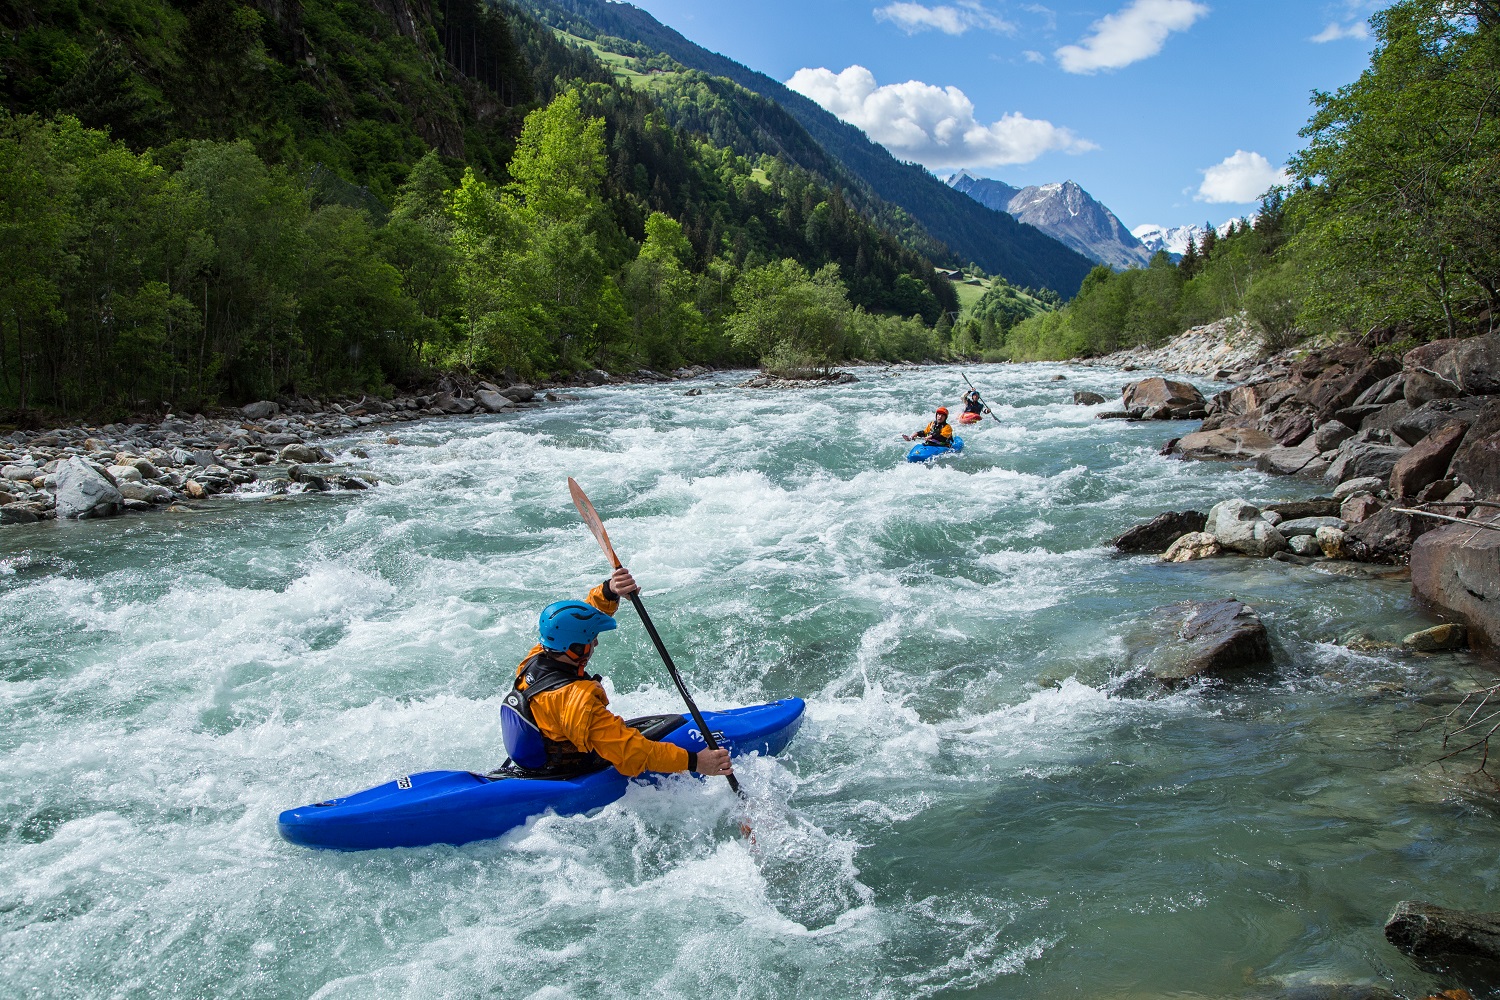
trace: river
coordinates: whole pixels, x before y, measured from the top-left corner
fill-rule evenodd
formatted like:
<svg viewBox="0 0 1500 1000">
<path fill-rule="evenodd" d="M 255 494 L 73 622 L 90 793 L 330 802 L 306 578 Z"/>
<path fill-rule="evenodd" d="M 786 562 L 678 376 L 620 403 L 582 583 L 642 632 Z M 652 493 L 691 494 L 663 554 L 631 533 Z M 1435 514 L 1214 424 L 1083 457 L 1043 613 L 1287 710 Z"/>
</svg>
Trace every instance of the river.
<svg viewBox="0 0 1500 1000">
<path fill-rule="evenodd" d="M 1436 767 L 1443 699 L 1491 680 L 1464 656 L 1407 657 L 1348 648 L 1351 635 L 1382 642 L 1427 625 L 1402 581 L 1346 579 L 1270 561 L 1224 559 L 1180 565 L 1112 555 L 1110 536 L 1163 510 L 1307 497 L 1313 485 L 1155 453 L 1186 425 L 1100 421 L 1070 400 L 1076 388 L 1118 396 L 1120 372 L 1027 364 L 966 369 L 993 397 L 999 422 L 967 429 L 964 455 L 932 467 L 905 464 L 900 437 L 963 389 L 957 368 L 869 371 L 858 384 L 790 392 L 733 389 L 724 375 L 694 383 L 592 389 L 582 402 L 507 416 L 435 420 L 360 439 L 387 485 L 364 493 L 222 500 L 199 512 L 5 528 L 0 546 L 0 995 L 45 997 L 591 998 L 1240 997 L 1311 983 L 1376 983 L 1413 998 L 1454 982 L 1419 970 L 1382 939 L 1383 920 L 1403 897 L 1489 910 L 1500 881 L 1498 809 L 1456 768 Z M 487 770 L 501 762 L 497 708 L 544 603 L 584 593 L 607 569 L 566 495 L 569 474 L 588 490 L 704 709 L 804 696 L 808 720 L 784 756 L 741 763 L 757 833 L 753 845 L 738 833 L 738 804 L 723 782 L 673 778 L 584 817 L 544 816 L 494 842 L 340 855 L 297 848 L 277 837 L 278 811 L 433 767 Z M 1161 695 L 1122 682 L 1122 637 L 1156 605 L 1231 595 L 1254 604 L 1273 635 L 1275 669 Z M 675 711 L 675 692 L 628 606 L 595 660 L 622 715 Z"/>
</svg>

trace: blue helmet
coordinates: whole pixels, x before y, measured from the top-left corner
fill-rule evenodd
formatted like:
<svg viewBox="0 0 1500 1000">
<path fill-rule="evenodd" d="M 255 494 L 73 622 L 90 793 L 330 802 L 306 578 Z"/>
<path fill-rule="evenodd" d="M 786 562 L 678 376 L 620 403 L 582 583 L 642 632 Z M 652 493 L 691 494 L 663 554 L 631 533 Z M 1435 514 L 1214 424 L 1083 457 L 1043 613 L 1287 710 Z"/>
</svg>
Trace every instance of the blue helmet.
<svg viewBox="0 0 1500 1000">
<path fill-rule="evenodd" d="M 573 644 L 587 644 L 593 642 L 601 632 L 612 630 L 618 627 L 615 619 L 587 603 L 576 600 L 563 600 L 549 605 L 541 613 L 539 619 L 539 631 L 541 644 L 545 648 L 555 650 L 565 650 Z"/>
</svg>

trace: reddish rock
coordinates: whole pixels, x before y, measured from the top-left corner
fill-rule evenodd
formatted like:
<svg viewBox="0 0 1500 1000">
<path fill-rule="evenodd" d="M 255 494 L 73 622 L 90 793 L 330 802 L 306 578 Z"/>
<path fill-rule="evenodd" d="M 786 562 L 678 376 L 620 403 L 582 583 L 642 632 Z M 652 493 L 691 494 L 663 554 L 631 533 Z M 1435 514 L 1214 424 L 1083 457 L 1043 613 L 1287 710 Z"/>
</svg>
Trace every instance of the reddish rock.
<svg viewBox="0 0 1500 1000">
<path fill-rule="evenodd" d="M 1305 413 L 1284 409 L 1262 420 L 1261 429 L 1265 431 L 1280 444 L 1287 447 L 1292 447 L 1300 443 L 1312 433 L 1313 423 L 1312 417 Z"/>
<path fill-rule="evenodd" d="M 1480 337 L 1441 340 L 1417 347 L 1405 355 L 1403 363 L 1411 378 L 1413 373 L 1435 379 L 1445 396 L 1488 395 L 1500 393 L 1500 334 L 1488 334 Z"/>
<path fill-rule="evenodd" d="M 1468 429 L 1463 422 L 1454 421 L 1434 431 L 1415 445 L 1397 460 L 1390 476 L 1390 492 L 1395 498 L 1413 497 L 1424 487 L 1443 478 Z"/>
<path fill-rule="evenodd" d="M 1370 493 L 1358 493 L 1344 500 L 1338 515 L 1341 519 L 1351 525 L 1359 524 L 1372 517 L 1382 509 L 1382 503 Z"/>
<path fill-rule="evenodd" d="M 1411 552 L 1412 588 L 1417 600 L 1443 617 L 1467 625 L 1471 647 L 1494 654 L 1500 646 L 1500 531 L 1479 527 L 1474 524 L 1447 524 L 1425 534 L 1414 543 Z M 1490 511 L 1481 517 L 1500 525 L 1500 516 Z"/>
<path fill-rule="evenodd" d="M 1173 409 L 1186 407 L 1197 408 L 1206 406 L 1204 398 L 1196 388 L 1189 384 L 1159 377 L 1153 377 L 1129 384 L 1122 390 L 1123 405 L 1128 411 L 1143 407 L 1150 411 L 1162 407 Z"/>
<path fill-rule="evenodd" d="M 1329 366 L 1318 378 L 1298 391 L 1297 398 L 1308 405 L 1323 419 L 1333 417 L 1338 411 L 1350 406 L 1363 392 L 1399 370 L 1399 364 L 1390 358 L 1377 358 L 1360 361 L 1352 357 L 1346 362 Z"/>
<path fill-rule="evenodd" d="M 1252 428 L 1222 428 L 1217 430 L 1195 432 L 1184 436 L 1178 443 L 1178 453 L 1188 458 L 1250 461 L 1276 446 L 1276 442 L 1262 431 Z"/>
<path fill-rule="evenodd" d="M 1450 468 L 1453 476 L 1474 489 L 1476 496 L 1485 497 L 1500 496 L 1500 399 L 1483 411 L 1473 423 L 1453 459 Z"/>
<path fill-rule="evenodd" d="M 1406 563 L 1416 540 L 1432 529 L 1434 521 L 1399 513 L 1392 507 L 1386 507 L 1358 524 L 1353 525 L 1346 534 L 1365 548 L 1356 557 L 1366 561 L 1388 563 L 1398 565 Z"/>
</svg>

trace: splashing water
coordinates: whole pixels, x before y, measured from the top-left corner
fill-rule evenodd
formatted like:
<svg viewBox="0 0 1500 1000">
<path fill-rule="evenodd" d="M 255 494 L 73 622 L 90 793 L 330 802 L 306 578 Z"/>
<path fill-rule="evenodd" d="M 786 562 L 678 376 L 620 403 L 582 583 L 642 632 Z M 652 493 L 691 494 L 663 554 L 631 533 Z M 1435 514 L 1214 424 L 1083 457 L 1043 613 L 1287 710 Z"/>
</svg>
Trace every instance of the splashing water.
<svg viewBox="0 0 1500 1000">
<path fill-rule="evenodd" d="M 1043 365 L 968 369 L 1002 420 L 965 428 L 965 455 L 938 467 L 907 465 L 901 438 L 965 388 L 956 369 L 872 373 L 856 385 L 776 394 L 728 388 L 632 387 L 587 392 L 583 403 L 506 416 L 407 425 L 399 447 L 357 440 L 389 484 L 364 494 L 227 501 L 197 513 L 8 528 L 0 537 L 0 993 L 9 996 L 623 997 L 1238 996 L 1276 982 L 1377 982 L 1413 995 L 1438 984 L 1384 944 L 1380 924 L 1401 897 L 1482 909 L 1499 886 L 1494 802 L 1428 762 L 1437 754 L 1416 728 L 1453 689 L 1476 684 L 1467 659 L 1357 653 L 1335 643 L 1354 630 L 1385 641 L 1424 625 L 1403 583 L 1338 579 L 1280 563 L 1229 559 L 1177 566 L 1112 557 L 1107 538 L 1164 509 L 1200 508 L 1235 494 L 1261 502 L 1310 495 L 1309 485 L 1154 454 L 1181 426 L 1100 421 L 1070 400 L 1075 387 L 1116 393 L 1122 375 Z M 295 848 L 276 837 L 278 811 L 433 767 L 487 769 L 500 761 L 497 706 L 544 603 L 581 594 L 607 571 L 566 496 L 568 474 L 589 490 L 703 708 L 805 696 L 809 717 L 784 757 L 740 762 L 755 842 L 738 835 L 741 807 L 723 782 L 671 777 L 585 817 L 542 816 L 492 843 L 341 855 Z M 1141 699 L 1120 694 L 1121 639 L 1152 606 L 1228 593 L 1257 605 L 1274 636 L 1275 672 Z M 617 712 L 637 716 L 679 707 L 643 630 L 627 608 L 597 657 Z"/>
</svg>

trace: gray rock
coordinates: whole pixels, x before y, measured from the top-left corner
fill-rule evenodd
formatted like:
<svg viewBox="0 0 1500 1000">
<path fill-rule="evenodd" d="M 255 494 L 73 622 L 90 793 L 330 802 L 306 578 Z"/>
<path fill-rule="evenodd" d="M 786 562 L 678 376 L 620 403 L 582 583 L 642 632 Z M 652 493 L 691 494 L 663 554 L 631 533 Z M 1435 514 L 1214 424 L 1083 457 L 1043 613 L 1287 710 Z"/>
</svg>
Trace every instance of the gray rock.
<svg viewBox="0 0 1500 1000">
<path fill-rule="evenodd" d="M 1319 452 L 1335 449 L 1346 440 L 1355 435 L 1355 430 L 1335 419 L 1325 422 L 1316 427 L 1313 434 L 1314 445 Z"/>
<path fill-rule="evenodd" d="M 283 463 L 298 464 L 318 463 L 324 459 L 321 449 L 312 446 L 300 444 L 288 444 L 278 453 L 278 461 Z"/>
<path fill-rule="evenodd" d="M 1397 462 L 1410 449 L 1367 442 L 1358 442 L 1353 439 L 1340 447 L 1339 458 L 1335 460 L 1325 475 L 1325 482 L 1340 483 L 1350 479 L 1373 477 L 1379 478 L 1382 482 L 1387 481 Z"/>
<path fill-rule="evenodd" d="M 499 392 L 481 388 L 475 391 L 475 398 L 479 405 L 487 411 L 493 413 L 505 412 L 514 410 L 514 401 Z"/>
<path fill-rule="evenodd" d="M 240 411 L 246 419 L 257 421 L 275 417 L 279 415 L 281 409 L 277 403 L 270 401 L 260 401 L 243 406 Z"/>
<path fill-rule="evenodd" d="M 117 486 L 125 482 L 139 482 L 144 478 L 141 472 L 133 466 L 119 465 L 106 467 L 107 477 L 113 481 Z"/>
<path fill-rule="evenodd" d="M 158 478 L 162 475 L 161 471 L 150 461 L 145 459 L 139 459 L 132 463 L 133 466 L 143 479 L 154 480 Z"/>
<path fill-rule="evenodd" d="M 9 525 L 34 523 L 40 520 L 40 515 L 29 506 L 23 503 L 9 503 L 0 506 L 0 526 Z"/>
<path fill-rule="evenodd" d="M 1330 527 L 1342 530 L 1347 530 L 1348 526 L 1341 518 L 1329 516 L 1317 516 L 1284 521 L 1277 525 L 1278 530 L 1290 541 L 1294 536 L 1313 536 L 1320 527 Z"/>
<path fill-rule="evenodd" d="M 1425 902 L 1405 900 L 1398 903 L 1385 925 L 1385 936 L 1390 943 L 1405 953 L 1421 958 L 1464 957 L 1500 960 L 1500 913 L 1456 910 Z"/>
<path fill-rule="evenodd" d="M 1398 372 L 1375 383 L 1365 390 L 1354 400 L 1352 405 L 1359 406 L 1370 404 L 1386 404 L 1402 397 L 1402 384 L 1404 380 L 1404 373 Z"/>
<path fill-rule="evenodd" d="M 1495 401 L 1490 397 L 1480 396 L 1463 397 L 1433 400 L 1412 411 L 1391 425 L 1392 433 L 1405 442 L 1414 445 L 1435 430 L 1455 420 L 1471 426 L 1479 418 L 1488 405 Z"/>
<path fill-rule="evenodd" d="M 1182 437 L 1178 444 L 1177 452 L 1187 458 L 1253 461 L 1262 453 L 1276 447 L 1276 442 L 1262 431 L 1254 428 L 1223 428 L 1215 430 L 1193 432 Z"/>
<path fill-rule="evenodd" d="M 160 485 L 135 482 L 127 482 L 121 484 L 119 488 L 124 499 L 144 502 L 151 504 L 169 503 L 175 498 L 172 490 Z"/>
<path fill-rule="evenodd" d="M 1284 520 L 1292 520 L 1311 517 L 1339 517 L 1340 502 L 1330 498 L 1314 498 L 1309 500 L 1279 503 L 1266 505 L 1263 509 L 1263 513 L 1275 512 Z"/>
<path fill-rule="evenodd" d="M 286 445 L 299 443 L 303 440 L 300 435 L 288 433 L 272 433 L 261 436 L 260 443 L 265 446 L 272 447 L 278 447 Z M 174 464 L 187 464 L 184 462 L 178 462 Z"/>
<path fill-rule="evenodd" d="M 1160 553 L 1165 551 L 1179 538 L 1188 533 L 1203 531 L 1207 517 L 1203 512 L 1189 510 L 1180 512 L 1164 512 L 1145 524 L 1135 526 L 1114 539 L 1113 544 L 1118 551 L 1130 553 Z"/>
<path fill-rule="evenodd" d="M 1145 626 L 1127 636 L 1127 661 L 1131 667 L 1141 669 L 1156 680 L 1168 683 L 1182 682 L 1198 676 L 1263 665 L 1270 662 L 1272 655 L 1266 630 L 1253 608 L 1233 598 L 1208 602 L 1186 601 L 1159 608 L 1149 613 Z"/>
<path fill-rule="evenodd" d="M 1073 396 L 1075 405 L 1098 405 L 1106 402 L 1106 397 L 1098 393 L 1087 391 L 1079 390 L 1074 392 Z"/>
<path fill-rule="evenodd" d="M 1271 524 L 1260 516 L 1260 510 L 1242 499 L 1235 498 L 1218 503 L 1209 512 L 1205 530 L 1216 538 L 1227 549 L 1258 557 L 1267 557 L 1288 547 L 1284 536 Z"/>
<path fill-rule="evenodd" d="M 526 384 L 516 384 L 500 390 L 500 394 L 514 402 L 528 402 L 534 399 L 537 391 L 531 386 Z"/>
<path fill-rule="evenodd" d="M 1321 546 L 1313 535 L 1300 534 L 1288 538 L 1288 543 L 1292 552 L 1300 556 L 1309 557 L 1317 557 L 1323 555 Z"/>
<path fill-rule="evenodd" d="M 1357 493 L 1365 492 L 1374 494 L 1384 490 L 1386 483 L 1386 477 L 1374 476 L 1353 478 L 1340 482 L 1333 491 L 1333 498 L 1340 501 Z"/>
<path fill-rule="evenodd" d="M 56 510 L 60 518 L 81 518 L 112 515 L 124 498 L 116 487 L 96 471 L 94 467 L 83 459 L 75 456 L 60 466 L 57 475 Z"/>
<path fill-rule="evenodd" d="M 7 480 L 21 482 L 30 482 L 43 472 L 36 467 L 29 465 L 6 465 L 0 471 L 0 476 Z"/>
<path fill-rule="evenodd" d="M 1320 456 L 1318 449 L 1310 445 L 1300 445 L 1295 447 L 1276 447 L 1259 455 L 1256 460 L 1256 469 L 1275 475 L 1322 475 L 1329 467 L 1330 463 Z"/>
</svg>

